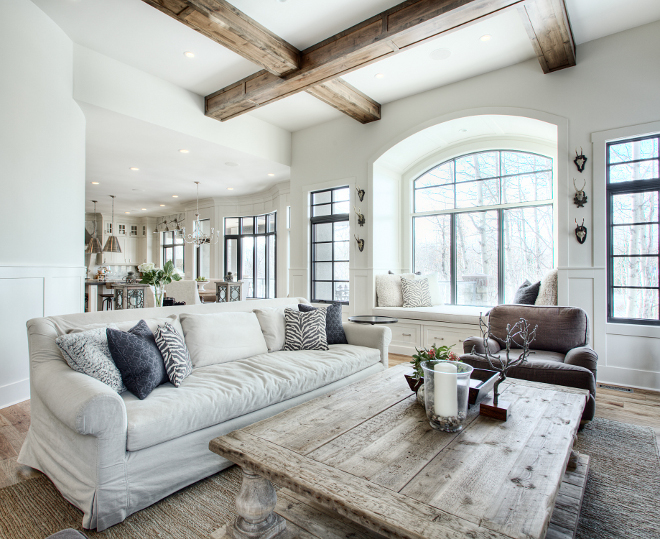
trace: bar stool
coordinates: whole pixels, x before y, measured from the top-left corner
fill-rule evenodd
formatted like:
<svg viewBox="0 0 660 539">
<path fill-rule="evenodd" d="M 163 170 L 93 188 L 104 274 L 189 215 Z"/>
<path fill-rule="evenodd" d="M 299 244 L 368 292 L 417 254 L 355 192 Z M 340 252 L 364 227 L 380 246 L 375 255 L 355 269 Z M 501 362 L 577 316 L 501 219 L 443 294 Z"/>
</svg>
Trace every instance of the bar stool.
<svg viewBox="0 0 660 539">
<path fill-rule="evenodd" d="M 113 310 L 113 306 L 114 292 L 110 291 L 111 292 L 106 292 L 99 294 L 102 299 L 102 306 L 101 310 Z M 105 285 L 105 289 L 109 289 L 107 285 Z"/>
</svg>

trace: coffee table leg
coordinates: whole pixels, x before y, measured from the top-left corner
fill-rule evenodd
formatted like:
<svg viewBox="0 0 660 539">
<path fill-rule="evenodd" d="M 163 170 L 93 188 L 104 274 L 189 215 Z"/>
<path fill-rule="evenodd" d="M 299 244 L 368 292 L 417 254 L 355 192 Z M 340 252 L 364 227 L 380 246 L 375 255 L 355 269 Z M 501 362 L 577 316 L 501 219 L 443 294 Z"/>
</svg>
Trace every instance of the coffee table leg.
<svg viewBox="0 0 660 539">
<path fill-rule="evenodd" d="M 277 502 L 277 496 L 274 488 L 270 481 L 246 468 L 242 468 L 243 476 L 241 488 L 236 498 L 236 508 L 238 515 L 234 523 L 227 526 L 226 530 L 227 534 L 234 539 L 273 539 L 286 530 L 286 521 L 280 516 L 273 512 Z"/>
</svg>

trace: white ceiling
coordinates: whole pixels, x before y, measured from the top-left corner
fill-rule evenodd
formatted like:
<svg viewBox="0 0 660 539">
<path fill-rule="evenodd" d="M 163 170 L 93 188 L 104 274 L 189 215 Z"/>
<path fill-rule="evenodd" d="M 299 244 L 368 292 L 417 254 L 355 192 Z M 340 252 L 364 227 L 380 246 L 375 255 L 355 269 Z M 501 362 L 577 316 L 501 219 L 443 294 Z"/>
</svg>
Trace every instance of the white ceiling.
<svg viewBox="0 0 660 539">
<path fill-rule="evenodd" d="M 402 174 L 412 166 L 437 151 L 469 139 L 470 142 L 496 136 L 514 137 L 523 138 L 531 141 L 556 145 L 557 141 L 557 133 L 556 126 L 534 119 L 515 116 L 495 115 L 481 115 L 456 119 L 432 126 L 416 133 L 400 142 L 391 148 L 376 161 L 376 165 L 381 165 L 398 173 Z"/>
<path fill-rule="evenodd" d="M 86 118 L 86 211 L 93 211 L 92 199 L 99 200 L 98 211 L 109 212 L 111 205 L 110 195 L 116 195 L 115 212 L 119 214 L 128 211 L 134 216 L 156 216 L 177 212 L 181 206 L 194 200 L 196 196 L 195 181 L 200 181 L 200 198 L 236 196 L 257 192 L 275 184 L 289 179 L 290 169 L 286 166 L 228 149 L 213 143 L 87 104 L 81 104 Z M 179 149 L 187 149 L 189 153 L 180 153 Z M 239 166 L 227 166 L 227 161 Z M 131 167 L 140 169 L 132 172 Z M 90 182 L 100 182 L 96 186 Z"/>
<path fill-rule="evenodd" d="M 268 162 L 120 115 L 85 107 L 88 122 L 87 181 L 87 199 L 95 198 L 94 193 L 117 194 L 122 210 L 152 215 L 162 214 L 164 209 L 153 204 L 172 203 L 170 191 L 178 190 L 180 203 L 194 197 L 193 179 L 201 180 L 201 196 L 227 195 L 226 187 L 234 183 L 233 195 L 255 192 L 276 182 L 288 179 L 289 169 L 280 165 L 276 170 Z M 77 43 L 200 95 L 206 95 L 259 70 L 257 66 L 139 0 L 32 0 Z M 346 75 L 346 80 L 382 104 L 533 58 L 534 53 L 516 11 L 512 9 L 453 32 Z M 229 0 L 238 8 L 301 50 L 397 4 L 402 0 Z M 660 0 L 565 0 L 575 39 L 578 44 L 660 19 Z M 248 113 L 291 132 L 342 117 L 341 113 L 304 92 Z M 235 171 L 223 165 L 225 161 L 241 162 Z M 187 145 L 192 153 L 183 156 L 176 151 Z M 487 43 L 478 39 L 485 33 L 493 36 Z M 129 174 L 129 166 L 140 166 L 140 172 Z M 185 58 L 184 51 L 195 52 L 195 58 Z M 276 172 L 276 177 L 263 177 L 268 172 Z M 101 181 L 98 187 L 89 182 Z"/>
</svg>

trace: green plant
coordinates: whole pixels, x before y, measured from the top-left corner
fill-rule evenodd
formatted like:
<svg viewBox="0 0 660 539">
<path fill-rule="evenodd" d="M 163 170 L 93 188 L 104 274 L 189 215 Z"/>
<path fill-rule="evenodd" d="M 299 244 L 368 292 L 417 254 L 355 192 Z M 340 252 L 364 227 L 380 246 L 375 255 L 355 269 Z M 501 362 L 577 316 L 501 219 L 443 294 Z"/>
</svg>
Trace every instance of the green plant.
<svg viewBox="0 0 660 539">
<path fill-rule="evenodd" d="M 195 281 L 200 282 L 204 282 L 208 281 L 208 278 L 203 276 L 200 276 L 196 278 Z"/>
<path fill-rule="evenodd" d="M 414 370 L 413 377 L 415 379 L 423 378 L 424 374 L 421 365 L 422 361 L 437 360 L 462 361 L 455 353 L 450 350 L 453 345 L 437 347 L 435 344 L 429 349 L 416 349 L 417 353 L 412 356 L 411 364 Z"/>
<path fill-rule="evenodd" d="M 156 301 L 156 305 L 160 307 L 162 303 L 163 294 L 165 285 L 169 284 L 173 281 L 177 281 L 181 280 L 181 276 L 178 273 L 172 261 L 167 261 L 164 265 L 162 269 L 155 268 L 154 264 L 146 263 L 139 266 L 138 269 L 142 274 L 142 278 L 141 283 L 154 286 Z"/>
</svg>

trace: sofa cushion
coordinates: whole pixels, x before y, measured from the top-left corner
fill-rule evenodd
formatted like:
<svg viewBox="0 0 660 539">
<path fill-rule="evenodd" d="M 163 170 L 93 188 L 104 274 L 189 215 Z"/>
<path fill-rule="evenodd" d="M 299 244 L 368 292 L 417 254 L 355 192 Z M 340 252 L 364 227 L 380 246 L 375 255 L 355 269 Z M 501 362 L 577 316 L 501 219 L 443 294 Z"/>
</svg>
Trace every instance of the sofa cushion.
<svg viewBox="0 0 660 539">
<path fill-rule="evenodd" d="M 234 313 L 200 314 L 182 314 L 180 318 L 184 333 L 185 341 L 191 356 L 193 367 L 198 367 L 237 360 L 268 352 L 268 348 L 257 317 L 253 312 L 236 312 Z"/>
<path fill-rule="evenodd" d="M 403 319 L 444 322 L 448 323 L 469 324 L 478 325 L 480 312 L 483 316 L 491 309 L 487 307 L 459 306 L 454 305 L 444 305 L 440 306 L 413 308 L 394 307 L 386 308 L 377 307 L 372 309 L 372 315 L 385 316 Z"/>
<path fill-rule="evenodd" d="M 163 358 L 156 344 L 154 336 L 144 320 L 142 320 L 127 332 L 111 328 L 106 329 L 108 344 L 113 360 L 120 372 L 124 383 L 128 389 L 140 399 L 146 398 L 155 387 L 170 381 L 164 363 Z"/>
<path fill-rule="evenodd" d="M 377 349 L 348 345 L 332 345 L 328 351 L 284 351 L 262 354 L 246 359 L 196 368 L 178 389 L 167 384 L 157 387 L 147 399 L 141 401 L 128 392 L 122 395 L 125 401 L 128 425 L 127 447 L 129 451 L 137 451 L 234 418 L 292 398 L 342 379 L 380 362 L 380 354 Z"/>
<path fill-rule="evenodd" d="M 328 344 L 348 344 L 343 327 L 342 314 L 342 305 L 339 303 L 334 303 L 324 307 L 318 307 L 326 310 L 326 335 Z M 299 304 L 298 309 L 302 312 L 309 312 L 317 308 L 310 305 L 303 304 Z"/>
<path fill-rule="evenodd" d="M 402 294 L 401 277 L 405 278 L 414 279 L 415 275 L 410 273 L 399 275 L 394 274 L 376 275 L 376 289 L 378 306 L 383 307 L 403 307 L 403 298 Z"/>
<path fill-rule="evenodd" d="M 283 348 L 285 340 L 285 318 L 284 314 L 285 306 L 280 307 L 263 309 L 256 309 L 253 311 L 257 317 L 267 346 L 268 352 L 274 352 L 279 351 Z M 288 308 L 295 308 L 294 305 Z"/>
<path fill-rule="evenodd" d="M 542 279 L 538 295 L 535 302 L 535 305 L 557 305 L 558 273 L 558 269 L 554 269 L 549 271 Z"/>
<path fill-rule="evenodd" d="M 178 388 L 186 377 L 190 375 L 192 371 L 192 364 L 189 352 L 185 343 L 183 336 L 170 325 L 167 323 L 162 326 L 157 327 L 155 335 L 155 342 L 162 356 L 169 380 L 174 386 Z"/>
<path fill-rule="evenodd" d="M 56 343 L 61 350 L 65 360 L 72 369 L 92 377 L 104 383 L 119 393 L 127 391 L 122 381 L 121 373 L 113 361 L 110 353 L 105 326 L 80 332 L 57 336 Z"/>
<path fill-rule="evenodd" d="M 512 303 L 517 304 L 521 304 L 534 305 L 538 295 L 541 282 L 532 283 L 526 279 L 516 292 L 514 299 Z"/>
<path fill-rule="evenodd" d="M 432 306 L 428 280 L 427 278 L 413 279 L 407 279 L 402 277 L 401 279 L 403 300 L 403 307 L 407 308 L 428 307 Z"/>
<path fill-rule="evenodd" d="M 326 309 L 315 309 L 309 312 L 301 312 L 288 308 L 285 311 L 286 332 L 283 350 L 287 351 L 310 350 L 327 350 L 328 348 L 326 329 Z"/>
<path fill-rule="evenodd" d="M 521 305 L 499 305 L 492 308 L 489 316 L 490 330 L 493 337 L 502 343 L 506 337 L 506 324 L 514 325 L 520 318 L 524 318 L 529 324 L 531 330 L 537 325 L 536 338 L 530 345 L 530 349 L 545 350 L 566 354 L 570 349 L 588 344 L 588 320 L 585 311 L 576 307 L 535 306 Z"/>
</svg>

